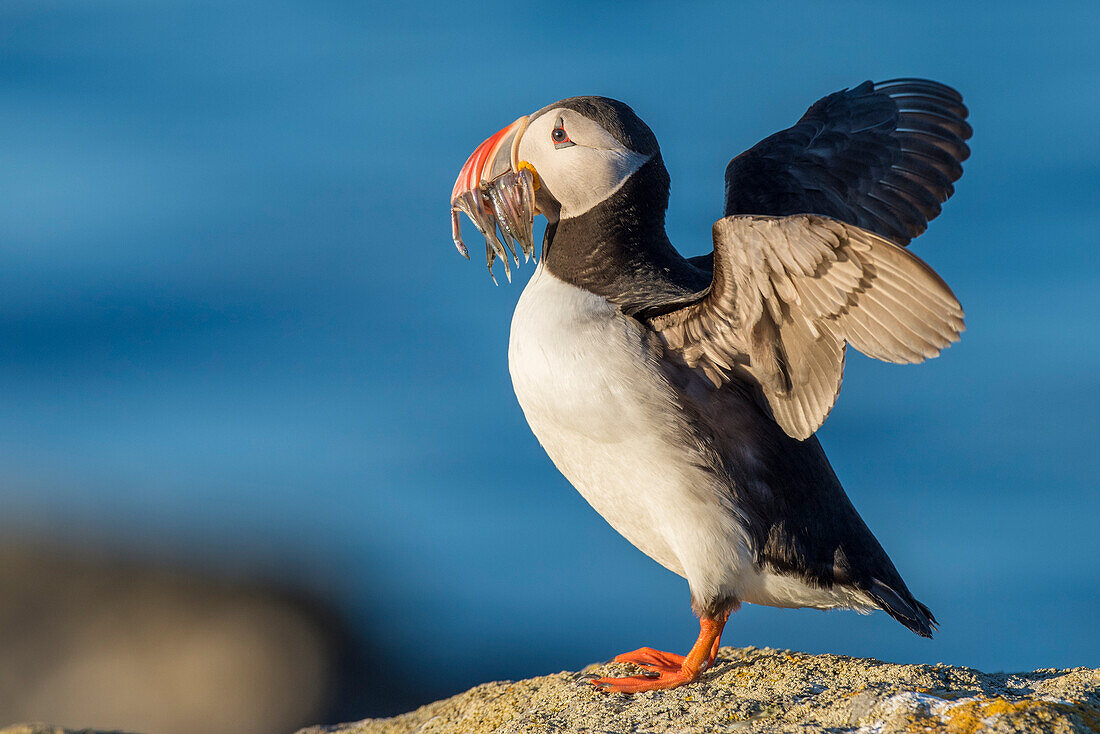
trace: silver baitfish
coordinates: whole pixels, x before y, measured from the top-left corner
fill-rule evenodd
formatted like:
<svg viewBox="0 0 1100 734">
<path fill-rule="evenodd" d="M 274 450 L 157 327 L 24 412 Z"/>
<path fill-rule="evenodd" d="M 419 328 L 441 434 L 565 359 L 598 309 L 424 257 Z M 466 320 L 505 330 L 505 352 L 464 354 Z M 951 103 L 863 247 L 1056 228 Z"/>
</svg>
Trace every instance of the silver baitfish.
<svg viewBox="0 0 1100 734">
<path fill-rule="evenodd" d="M 518 267 L 517 242 L 527 262 L 533 254 L 533 220 L 535 212 L 534 193 L 537 185 L 535 175 L 529 166 L 520 164 L 516 159 L 516 148 L 528 120 L 525 116 L 483 142 L 467 160 L 456 181 L 451 198 L 452 236 L 458 251 L 469 260 L 469 254 L 461 235 L 459 212 L 466 213 L 486 241 L 486 262 L 491 276 L 496 283 L 492 268 L 497 256 L 503 262 L 507 279 L 511 279 L 509 253 Z"/>
</svg>

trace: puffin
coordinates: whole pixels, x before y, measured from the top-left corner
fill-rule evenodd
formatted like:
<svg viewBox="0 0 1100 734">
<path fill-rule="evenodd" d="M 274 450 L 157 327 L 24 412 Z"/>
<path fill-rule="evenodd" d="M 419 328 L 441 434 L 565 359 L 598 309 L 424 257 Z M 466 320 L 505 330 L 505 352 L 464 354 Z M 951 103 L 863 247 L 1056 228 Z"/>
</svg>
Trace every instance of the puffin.
<svg viewBox="0 0 1100 734">
<path fill-rule="evenodd" d="M 452 232 L 456 246 L 468 257 L 457 214 L 464 211 L 484 236 L 490 274 L 495 260 L 519 262 L 515 244 L 530 258 L 534 215 L 547 218 L 538 264 L 518 301 L 511 324 L 507 361 L 516 397 L 535 436 L 560 472 L 614 529 L 656 562 L 686 579 L 701 631 L 685 656 L 644 647 L 613 659 L 640 667 L 637 675 L 591 679 L 601 691 L 629 693 L 675 688 L 695 681 L 715 662 L 724 625 L 742 603 L 791 608 L 882 610 L 913 632 L 929 638 L 938 624 L 932 612 L 911 593 L 895 566 L 848 498 L 815 435 L 838 398 L 847 347 L 888 363 L 916 363 L 941 354 L 964 330 L 964 311 L 946 282 L 906 247 L 942 210 L 969 154 L 968 112 L 958 91 L 936 81 L 908 78 L 860 84 L 822 97 L 794 124 L 733 158 L 726 167 L 724 212 L 712 227 L 712 253 L 684 258 L 664 230 L 671 183 L 654 133 L 626 103 L 599 96 L 569 97 L 519 119 L 482 143 L 466 161 L 452 191 Z"/>
</svg>

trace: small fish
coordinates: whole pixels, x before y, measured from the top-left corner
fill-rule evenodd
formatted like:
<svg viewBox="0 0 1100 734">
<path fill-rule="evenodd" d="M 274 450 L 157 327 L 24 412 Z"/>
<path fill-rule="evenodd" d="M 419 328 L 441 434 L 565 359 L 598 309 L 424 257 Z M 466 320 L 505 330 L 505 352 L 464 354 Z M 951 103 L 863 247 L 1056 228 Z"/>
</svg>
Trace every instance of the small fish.
<svg viewBox="0 0 1100 734">
<path fill-rule="evenodd" d="M 533 219 L 536 212 L 534 193 L 537 186 L 534 171 L 515 160 L 515 147 L 526 125 L 527 118 L 522 118 L 482 143 L 466 162 L 452 192 L 451 203 L 452 236 L 458 252 L 469 260 L 468 250 L 462 239 L 459 212 L 465 213 L 485 239 L 487 268 L 495 284 L 496 279 L 492 269 L 498 256 L 504 265 L 506 277 L 511 280 L 509 253 L 517 266 L 519 262 L 515 244 L 519 244 L 527 263 L 533 255 Z"/>
</svg>

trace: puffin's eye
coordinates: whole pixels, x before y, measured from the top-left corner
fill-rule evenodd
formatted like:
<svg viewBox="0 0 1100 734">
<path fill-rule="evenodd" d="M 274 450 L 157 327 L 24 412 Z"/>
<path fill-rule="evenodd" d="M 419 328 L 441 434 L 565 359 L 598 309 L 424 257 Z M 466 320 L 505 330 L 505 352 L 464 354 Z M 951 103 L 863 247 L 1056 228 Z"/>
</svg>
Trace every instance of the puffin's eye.
<svg viewBox="0 0 1100 734">
<path fill-rule="evenodd" d="M 574 146 L 575 144 L 570 139 L 563 126 L 563 120 L 559 118 L 558 124 L 554 128 L 551 133 L 551 139 L 554 145 L 555 149 L 560 149 Z"/>
</svg>

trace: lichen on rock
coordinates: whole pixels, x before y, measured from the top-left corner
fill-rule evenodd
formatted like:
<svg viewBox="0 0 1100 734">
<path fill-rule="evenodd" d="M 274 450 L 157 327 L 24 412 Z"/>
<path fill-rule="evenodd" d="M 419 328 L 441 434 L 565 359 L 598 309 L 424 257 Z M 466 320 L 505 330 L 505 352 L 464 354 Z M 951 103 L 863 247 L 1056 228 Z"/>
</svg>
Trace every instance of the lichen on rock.
<svg viewBox="0 0 1100 734">
<path fill-rule="evenodd" d="M 397 717 L 304 729 L 298 734 L 524 734 L 643 732 L 647 734 L 711 732 L 849 732 L 861 734 L 897 734 L 908 731 L 953 734 L 1035 732 L 1100 734 L 1100 670 L 1081 668 L 1069 670 L 1041 670 L 1021 674 L 987 673 L 946 665 L 902 665 L 835 655 L 812 655 L 788 651 L 747 647 L 722 649 L 716 664 L 698 683 L 673 690 L 630 695 L 598 693 L 587 681 L 595 675 L 626 675 L 637 671 L 630 666 L 612 663 L 520 681 L 488 683 Z"/>
</svg>

